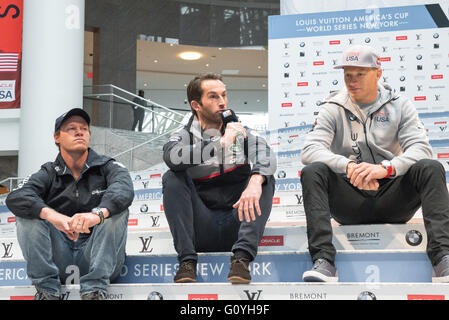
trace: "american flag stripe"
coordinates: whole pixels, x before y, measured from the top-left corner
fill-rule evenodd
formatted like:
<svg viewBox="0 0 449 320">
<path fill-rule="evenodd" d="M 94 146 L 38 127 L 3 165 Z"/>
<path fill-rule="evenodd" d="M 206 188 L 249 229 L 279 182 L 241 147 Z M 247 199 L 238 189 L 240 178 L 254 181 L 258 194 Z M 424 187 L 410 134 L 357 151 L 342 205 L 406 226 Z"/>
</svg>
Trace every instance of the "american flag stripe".
<svg viewBox="0 0 449 320">
<path fill-rule="evenodd" d="M 18 53 L 0 53 L 0 72 L 13 72 L 17 71 L 17 70 L 19 55 Z"/>
</svg>

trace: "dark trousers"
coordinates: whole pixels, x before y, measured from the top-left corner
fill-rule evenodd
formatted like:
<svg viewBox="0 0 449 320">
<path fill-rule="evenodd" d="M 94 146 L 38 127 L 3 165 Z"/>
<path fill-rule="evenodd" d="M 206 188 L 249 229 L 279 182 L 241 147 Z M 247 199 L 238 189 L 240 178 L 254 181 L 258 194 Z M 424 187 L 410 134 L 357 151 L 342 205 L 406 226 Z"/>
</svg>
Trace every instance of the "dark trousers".
<svg viewBox="0 0 449 320">
<path fill-rule="evenodd" d="M 379 179 L 379 191 L 363 191 L 351 185 L 346 175 L 333 172 L 327 165 L 317 162 L 308 165 L 301 171 L 301 179 L 303 190 L 304 207 L 306 215 L 309 250 L 313 261 L 319 258 L 324 258 L 332 262 L 335 260 L 336 251 L 332 243 L 332 229 L 330 220 L 331 216 L 339 223 L 343 225 L 391 223 L 405 223 L 412 218 L 421 205 L 423 218 L 428 239 L 427 248 L 427 253 L 433 265 L 445 255 L 449 254 L 449 199 L 444 168 L 438 161 L 425 159 L 418 162 L 411 167 L 405 175 L 396 177 L 392 179 Z"/>
<path fill-rule="evenodd" d="M 163 187 L 163 201 L 164 209 L 174 241 L 174 246 L 178 254 L 179 263 L 189 259 L 197 260 L 197 252 L 225 252 L 243 250 L 248 254 L 251 261 L 256 257 L 259 243 L 263 235 L 266 223 L 270 215 L 274 190 L 274 179 L 270 179 L 267 183 L 262 186 L 262 195 L 259 202 L 262 213 L 261 217 L 256 214 L 256 220 L 249 222 L 239 222 L 237 209 L 223 210 L 212 210 L 206 207 L 198 195 L 192 180 L 186 172 L 174 172 L 170 170 L 164 174 L 162 179 Z"/>
<path fill-rule="evenodd" d="M 141 108 L 138 108 L 133 110 L 133 114 L 134 118 L 132 126 L 132 130 L 134 131 L 138 124 L 138 131 L 142 131 L 143 122 L 145 114 L 145 110 Z"/>
</svg>

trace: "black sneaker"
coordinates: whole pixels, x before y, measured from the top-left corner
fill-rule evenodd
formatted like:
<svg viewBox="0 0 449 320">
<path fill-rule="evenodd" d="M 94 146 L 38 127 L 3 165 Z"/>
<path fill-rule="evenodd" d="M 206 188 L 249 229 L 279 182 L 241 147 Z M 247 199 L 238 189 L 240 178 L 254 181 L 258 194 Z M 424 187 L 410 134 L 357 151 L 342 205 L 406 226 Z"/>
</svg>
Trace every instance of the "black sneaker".
<svg viewBox="0 0 449 320">
<path fill-rule="evenodd" d="M 189 283 L 196 282 L 197 261 L 193 260 L 187 260 L 180 263 L 179 268 L 174 278 L 174 282 L 177 283 Z"/>
<path fill-rule="evenodd" d="M 337 269 L 329 262 L 325 259 L 317 259 L 314 264 L 312 269 L 303 273 L 303 282 L 338 282 Z"/>
<path fill-rule="evenodd" d="M 242 258 L 235 258 L 233 255 L 231 258 L 231 262 L 230 271 L 227 278 L 232 284 L 249 284 L 251 281 L 251 277 L 249 269 L 249 265 L 250 261 L 246 259 Z"/>
<path fill-rule="evenodd" d="M 433 268 L 433 272 L 432 281 L 434 283 L 442 283 L 449 282 L 449 255 L 444 255 L 441 259 Z"/>
<path fill-rule="evenodd" d="M 34 300 L 60 300 L 59 297 L 60 296 L 56 296 L 49 293 L 41 290 L 37 290 L 37 292 L 34 297 Z"/>
<path fill-rule="evenodd" d="M 81 295 L 81 300 L 105 300 L 106 298 L 106 292 L 105 292 L 102 290 L 96 290 L 98 291 L 94 291 L 86 293 Z"/>
</svg>

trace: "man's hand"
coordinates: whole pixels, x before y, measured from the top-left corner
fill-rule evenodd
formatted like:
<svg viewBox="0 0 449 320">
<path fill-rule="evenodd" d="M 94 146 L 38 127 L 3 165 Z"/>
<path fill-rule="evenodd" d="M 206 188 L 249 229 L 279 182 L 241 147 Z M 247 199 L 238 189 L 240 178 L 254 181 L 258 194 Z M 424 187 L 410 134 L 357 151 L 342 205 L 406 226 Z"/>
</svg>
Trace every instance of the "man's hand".
<svg viewBox="0 0 449 320">
<path fill-rule="evenodd" d="M 58 230 L 64 232 L 69 239 L 75 241 L 78 239 L 79 233 L 75 232 L 71 229 L 70 222 L 71 218 L 54 210 L 48 207 L 41 209 L 40 218 L 48 221 Z"/>
<path fill-rule="evenodd" d="M 381 166 L 376 164 L 372 164 L 364 162 L 357 164 L 354 162 L 350 162 L 347 167 L 347 176 L 350 180 L 350 183 L 361 190 L 372 190 L 376 191 L 379 187 L 378 179 L 384 178 L 388 173 L 386 169 Z"/>
<path fill-rule="evenodd" d="M 221 137 L 220 142 L 222 146 L 222 147 L 226 147 L 232 145 L 235 141 L 238 134 L 242 134 L 245 139 L 246 137 L 246 130 L 241 123 L 237 122 L 229 122 L 226 127 L 224 135 Z"/>
<path fill-rule="evenodd" d="M 261 175 L 257 174 L 253 174 L 251 177 L 247 187 L 243 192 L 240 198 L 233 206 L 233 208 L 238 208 L 239 221 L 243 221 L 243 214 L 245 217 L 246 222 L 255 221 L 256 219 L 255 210 L 260 217 L 261 211 L 260 207 L 259 202 L 262 192 L 262 184 L 265 178 Z"/>
<path fill-rule="evenodd" d="M 42 209 L 40 214 L 40 218 L 47 220 L 57 229 L 65 233 L 69 239 L 73 241 L 77 241 L 80 233 L 90 233 L 89 228 L 94 226 L 100 223 L 100 217 L 90 212 L 84 213 L 78 213 L 70 217 L 60 213 L 48 207 Z M 102 208 L 103 213 L 105 218 L 109 216 L 109 212 L 107 208 Z"/>
<path fill-rule="evenodd" d="M 73 231 L 74 231 L 79 234 L 80 233 L 90 233 L 90 232 L 89 228 L 94 226 L 100 223 L 100 217 L 95 214 L 90 213 L 92 212 L 89 212 L 85 213 L 78 213 L 74 215 L 70 218 L 69 225 Z"/>
</svg>

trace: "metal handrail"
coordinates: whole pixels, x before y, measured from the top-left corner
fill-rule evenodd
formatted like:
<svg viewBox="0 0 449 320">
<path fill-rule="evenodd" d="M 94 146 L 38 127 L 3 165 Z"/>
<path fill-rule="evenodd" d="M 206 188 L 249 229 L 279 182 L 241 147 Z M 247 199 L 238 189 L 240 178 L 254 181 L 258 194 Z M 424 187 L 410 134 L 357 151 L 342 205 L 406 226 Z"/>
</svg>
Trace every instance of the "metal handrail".
<svg viewBox="0 0 449 320">
<path fill-rule="evenodd" d="M 188 113 L 182 113 L 169 108 L 153 101 L 140 96 L 123 89 L 112 84 L 104 84 L 102 85 L 83 86 L 86 88 L 92 88 L 92 92 L 94 88 L 107 88 L 107 90 L 99 89 L 100 93 L 87 93 L 83 94 L 84 98 L 90 99 L 88 98 L 100 99 L 104 97 L 114 100 L 112 103 L 125 104 L 135 106 L 151 113 L 154 119 L 155 116 L 159 118 L 156 129 L 154 121 L 152 123 L 152 132 L 157 133 L 157 136 L 137 145 L 136 145 L 113 156 L 115 158 L 131 152 L 136 149 L 141 147 L 175 131 L 180 129 L 183 125 L 183 121 Z M 131 100 L 133 97 L 138 98 L 151 106 L 148 107 L 144 106 Z M 158 113 L 154 108 L 160 109 Z M 175 118 L 180 116 L 181 120 Z M 186 112 L 190 112 L 190 110 L 185 110 Z M 176 128 L 172 129 L 174 125 Z"/>
<path fill-rule="evenodd" d="M 92 96 L 100 97 L 103 96 L 112 96 L 116 98 L 123 99 L 121 100 L 125 101 L 130 104 L 137 106 L 155 114 L 163 117 L 167 119 L 175 122 L 179 124 L 182 124 L 182 122 L 175 120 L 169 117 L 150 109 L 151 108 L 145 107 L 132 101 L 117 95 L 113 93 L 107 93 L 105 94 L 92 94 Z M 184 115 L 180 113 L 171 111 L 170 109 L 164 108 L 166 109 L 170 112 L 174 113 L 183 117 L 184 117 Z M 143 100 L 150 101 L 150 100 L 143 99 Z M 84 95 L 87 96 L 89 95 Z"/>
<path fill-rule="evenodd" d="M 122 155 L 132 151 L 144 145 L 154 141 L 166 135 L 176 131 L 182 128 L 184 126 L 180 126 L 176 128 L 161 134 L 156 137 L 149 140 L 133 147 L 128 149 L 113 156 L 111 157 L 115 158 Z"/>
<path fill-rule="evenodd" d="M 166 107 L 153 101 L 149 99 L 146 99 L 140 96 L 123 89 L 112 84 L 103 84 L 105 85 L 101 85 L 83 86 L 86 87 L 110 87 L 119 91 L 121 91 L 125 93 L 134 97 L 136 97 L 142 100 L 144 100 L 151 104 L 155 106 L 163 109 L 169 112 L 171 112 L 179 115 L 180 116 L 184 116 L 183 114 Z M 86 96 L 100 96 L 100 94 L 95 94 L 93 93 L 89 95 L 83 95 Z M 137 106 L 144 107 L 140 105 L 139 105 Z"/>
<path fill-rule="evenodd" d="M 93 99 L 102 100 L 101 97 L 107 97 L 110 99 L 109 103 L 130 105 L 142 109 L 146 112 L 151 112 L 152 116 L 151 125 L 151 132 L 156 133 L 160 133 L 173 127 L 173 124 L 177 125 L 181 125 L 186 115 L 191 110 L 181 110 L 186 112 L 185 114 L 166 107 L 149 99 L 144 98 L 112 84 L 100 85 L 84 86 L 84 88 L 92 88 L 107 88 L 106 93 L 102 92 L 104 90 L 97 90 L 101 93 L 84 93 L 83 96 L 86 99 Z M 129 100 L 133 97 L 145 102 L 151 106 L 148 107 L 144 106 L 139 103 Z M 163 109 L 155 112 L 154 108 Z M 112 124 L 110 121 L 110 128 L 112 128 Z M 177 120 L 176 117 L 180 117 L 180 120 Z M 158 122 L 155 122 L 156 118 Z"/>
<path fill-rule="evenodd" d="M 23 180 L 26 178 L 18 177 L 9 177 L 0 181 L 0 185 L 4 186 L 5 187 L 10 191 L 13 189 L 13 181 L 16 180 L 17 180 L 17 185 L 19 180 Z"/>
</svg>

